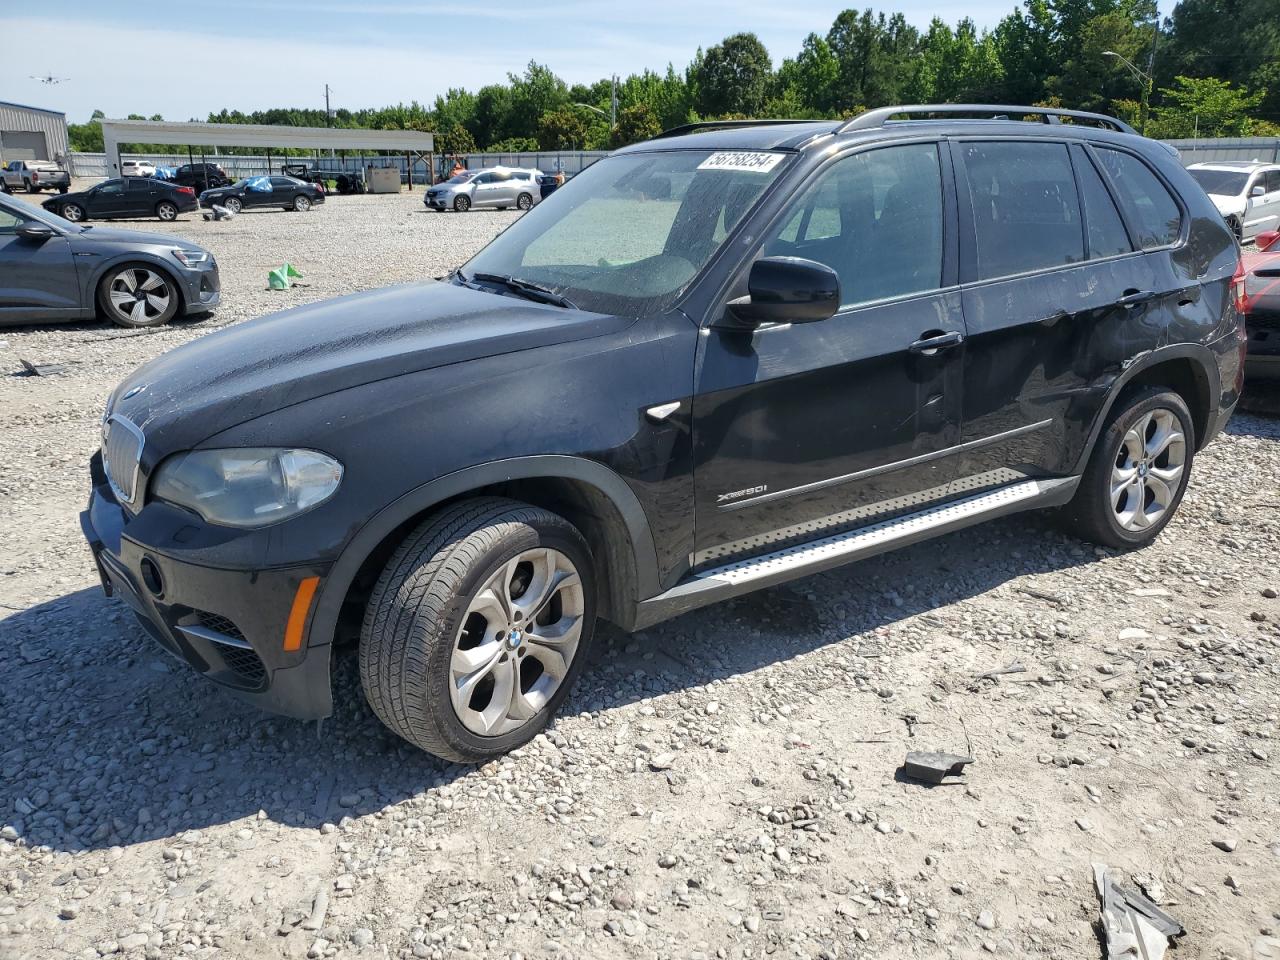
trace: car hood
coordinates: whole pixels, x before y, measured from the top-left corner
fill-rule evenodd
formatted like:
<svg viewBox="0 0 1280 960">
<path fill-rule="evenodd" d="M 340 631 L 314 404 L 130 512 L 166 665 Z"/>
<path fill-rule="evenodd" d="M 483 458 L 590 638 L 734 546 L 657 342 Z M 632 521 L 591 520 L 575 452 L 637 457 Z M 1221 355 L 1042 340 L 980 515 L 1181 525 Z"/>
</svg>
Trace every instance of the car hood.
<svg viewBox="0 0 1280 960">
<path fill-rule="evenodd" d="M 366 383 L 484 357 L 597 336 L 626 327 L 630 319 L 566 309 L 432 281 L 350 295 L 269 315 L 219 331 L 177 348 L 140 367 L 116 388 L 112 412 L 126 416 L 146 432 L 149 457 L 195 446 L 218 432 L 285 407 Z"/>
<path fill-rule="evenodd" d="M 70 236 L 73 242 L 79 244 L 113 243 L 124 242 L 134 246 L 158 245 L 170 248 L 203 249 L 194 243 L 172 235 L 143 232 L 94 225 Z M 60 202 L 66 198 L 59 198 Z"/>
<path fill-rule="evenodd" d="M 1245 198 L 1238 196 L 1232 196 L 1213 194 L 1208 194 L 1209 198 L 1222 215 L 1239 215 L 1243 213 L 1246 207 Z"/>
</svg>

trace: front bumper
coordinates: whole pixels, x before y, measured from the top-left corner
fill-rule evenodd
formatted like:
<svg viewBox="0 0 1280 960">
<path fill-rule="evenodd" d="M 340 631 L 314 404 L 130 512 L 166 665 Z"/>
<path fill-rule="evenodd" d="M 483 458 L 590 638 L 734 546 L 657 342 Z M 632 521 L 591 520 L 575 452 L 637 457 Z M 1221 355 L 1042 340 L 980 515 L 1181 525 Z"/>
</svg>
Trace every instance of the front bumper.
<svg viewBox="0 0 1280 960">
<path fill-rule="evenodd" d="M 211 260 L 193 269 L 180 266 L 173 272 L 178 275 L 183 285 L 183 315 L 203 314 L 216 308 L 220 302 L 220 274 L 215 261 Z"/>
<path fill-rule="evenodd" d="M 313 611 L 307 603 L 300 650 L 286 651 L 286 633 L 303 580 L 327 574 L 325 566 L 252 570 L 222 568 L 182 559 L 183 543 L 191 543 L 199 519 L 176 509 L 159 517 L 129 516 L 115 499 L 104 477 L 99 456 L 91 462 L 94 487 L 87 510 L 80 515 L 82 529 L 92 552 L 106 594 L 124 599 L 148 634 L 166 650 L 206 678 L 266 711 L 302 719 L 320 719 L 332 713 L 328 644 L 309 646 L 306 639 Z"/>
</svg>

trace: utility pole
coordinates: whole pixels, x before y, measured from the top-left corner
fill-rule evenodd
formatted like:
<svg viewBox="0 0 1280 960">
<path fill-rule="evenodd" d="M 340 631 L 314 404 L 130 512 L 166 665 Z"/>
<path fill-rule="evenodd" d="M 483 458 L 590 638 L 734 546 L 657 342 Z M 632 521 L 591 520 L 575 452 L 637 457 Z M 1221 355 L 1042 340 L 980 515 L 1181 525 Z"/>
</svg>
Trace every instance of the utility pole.
<svg viewBox="0 0 1280 960">
<path fill-rule="evenodd" d="M 617 76 L 616 74 L 611 77 L 611 97 L 610 120 L 610 126 L 611 132 L 617 125 L 617 108 L 618 104 L 617 91 Z"/>
<path fill-rule="evenodd" d="M 330 87 L 326 82 L 325 87 L 326 117 L 326 126 L 332 127 L 332 112 L 330 106 Z"/>
</svg>

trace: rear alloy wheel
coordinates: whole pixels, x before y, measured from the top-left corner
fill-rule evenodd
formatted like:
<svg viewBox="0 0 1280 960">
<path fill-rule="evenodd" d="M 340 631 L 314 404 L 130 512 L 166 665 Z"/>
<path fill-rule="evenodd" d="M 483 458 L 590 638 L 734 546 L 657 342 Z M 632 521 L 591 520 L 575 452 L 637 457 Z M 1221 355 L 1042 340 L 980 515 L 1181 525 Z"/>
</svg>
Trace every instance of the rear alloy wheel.
<svg viewBox="0 0 1280 960">
<path fill-rule="evenodd" d="M 179 212 L 175 204 L 167 201 L 161 201 L 156 208 L 156 214 L 159 219 L 163 221 L 170 222 L 176 220 Z"/>
<path fill-rule="evenodd" d="M 86 219 L 84 209 L 76 203 L 65 203 L 60 209 L 60 215 L 65 219 L 72 222 L 80 222 Z"/>
<path fill-rule="evenodd" d="M 99 290 L 99 301 L 105 313 L 118 325 L 132 328 L 158 326 L 167 322 L 176 314 L 179 303 L 178 291 L 172 280 L 160 271 L 147 266 L 134 264 L 113 269 L 104 279 Z"/>
<path fill-rule="evenodd" d="M 456 212 L 464 213 L 470 209 L 471 203 L 470 198 L 464 195 L 456 196 L 453 206 Z"/>
<path fill-rule="evenodd" d="M 1087 539 L 1116 548 L 1140 547 L 1153 540 L 1172 518 L 1186 490 L 1194 455 L 1195 427 L 1186 404 L 1178 394 L 1159 388 L 1149 388 L 1120 399 L 1092 454 L 1075 497 L 1064 511 L 1075 530 Z"/>
<path fill-rule="evenodd" d="M 531 194 L 523 193 L 519 195 L 517 202 L 517 206 L 520 210 L 525 211 L 529 210 L 533 204 L 533 200 Z"/>
<path fill-rule="evenodd" d="M 242 206 L 241 200 L 236 197 L 227 197 L 220 205 L 233 214 L 237 214 L 241 212 Z M 214 203 L 218 203 L 215 199 Z"/>
<path fill-rule="evenodd" d="M 294 198 L 293 207 L 297 212 L 309 212 L 312 208 L 312 203 L 310 199 L 303 195 L 299 195 Z"/>
<path fill-rule="evenodd" d="M 503 498 L 463 500 L 433 516 L 408 537 L 387 563 L 369 601 L 362 626 L 359 657 L 362 686 L 373 710 L 391 730 L 428 752 L 455 762 L 481 762 L 522 745 L 542 730 L 566 697 L 585 661 L 594 631 L 594 584 L 589 550 L 580 532 L 559 515 Z"/>
</svg>

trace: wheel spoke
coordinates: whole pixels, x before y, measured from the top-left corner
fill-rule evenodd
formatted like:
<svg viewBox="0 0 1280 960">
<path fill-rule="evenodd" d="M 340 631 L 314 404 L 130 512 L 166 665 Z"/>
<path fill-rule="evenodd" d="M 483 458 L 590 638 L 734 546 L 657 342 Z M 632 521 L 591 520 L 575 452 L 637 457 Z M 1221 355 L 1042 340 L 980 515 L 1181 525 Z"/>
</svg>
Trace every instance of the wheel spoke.
<svg viewBox="0 0 1280 960">
<path fill-rule="evenodd" d="M 455 649 L 451 661 L 451 668 L 456 678 L 460 675 L 465 683 L 473 678 L 477 680 L 490 670 L 503 651 L 503 645 L 497 641 L 489 640 L 467 650 Z"/>
<path fill-rule="evenodd" d="M 168 296 L 159 296 L 149 293 L 146 297 L 146 302 L 150 305 L 157 315 L 161 314 L 168 308 L 169 302 Z"/>
<path fill-rule="evenodd" d="M 531 623 L 528 639 L 534 646 L 546 646 L 572 650 L 576 645 L 581 633 L 582 617 L 566 615 L 546 626 Z"/>
<path fill-rule="evenodd" d="M 1153 494 L 1153 507 L 1157 508 L 1152 518 L 1158 517 L 1166 510 L 1173 501 L 1174 495 L 1174 488 L 1158 477 L 1150 473 L 1146 479 L 1146 487 Z"/>
<path fill-rule="evenodd" d="M 133 271 L 127 270 L 122 272 L 118 276 L 118 281 L 123 283 L 126 289 L 130 292 L 136 292 L 137 282 Z"/>
<path fill-rule="evenodd" d="M 145 271 L 143 280 L 140 285 L 141 289 L 148 292 L 163 286 L 163 279 L 158 275 L 149 271 Z"/>
<path fill-rule="evenodd" d="M 124 310 L 132 305 L 136 299 L 134 295 L 124 290 L 112 289 L 110 292 L 110 299 L 113 305 L 119 309 Z"/>
<path fill-rule="evenodd" d="M 146 320 L 146 302 L 144 298 L 136 301 L 133 307 L 130 311 L 130 319 L 136 322 L 142 322 Z"/>
<path fill-rule="evenodd" d="M 491 584 L 481 591 L 473 600 L 468 613 L 479 613 L 491 624 L 504 625 L 510 617 L 509 608 L 505 599 L 505 591 L 496 589 L 491 580 Z"/>
</svg>

